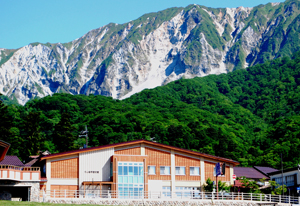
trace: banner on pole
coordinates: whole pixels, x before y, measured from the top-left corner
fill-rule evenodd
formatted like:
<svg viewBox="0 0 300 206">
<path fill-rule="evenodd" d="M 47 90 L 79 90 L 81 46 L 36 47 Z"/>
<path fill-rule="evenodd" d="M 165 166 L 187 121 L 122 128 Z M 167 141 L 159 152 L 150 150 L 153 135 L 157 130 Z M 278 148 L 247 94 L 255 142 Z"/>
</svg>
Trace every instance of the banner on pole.
<svg viewBox="0 0 300 206">
<path fill-rule="evenodd" d="M 218 163 L 217 162 L 215 166 L 216 170 L 216 176 L 220 176 L 222 173 L 222 169 L 219 162 Z"/>
</svg>

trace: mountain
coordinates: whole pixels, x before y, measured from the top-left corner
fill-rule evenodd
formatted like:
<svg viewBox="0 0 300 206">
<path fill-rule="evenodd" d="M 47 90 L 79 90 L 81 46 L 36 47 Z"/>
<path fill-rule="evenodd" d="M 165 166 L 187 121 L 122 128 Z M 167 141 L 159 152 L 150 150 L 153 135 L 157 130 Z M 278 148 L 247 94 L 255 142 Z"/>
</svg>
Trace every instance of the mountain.
<svg viewBox="0 0 300 206">
<path fill-rule="evenodd" d="M 120 100 L 98 95 L 75 95 L 63 93 L 58 93 L 43 98 L 30 100 L 24 106 L 12 104 L 7 105 L 7 99 L 0 96 L 5 102 L 0 101 L 0 139 L 11 143 L 10 154 L 19 156 L 23 159 L 36 154 L 37 151 L 47 150 L 53 153 L 61 152 L 80 148 L 85 142 L 85 138 L 77 136 L 88 126 L 89 146 L 97 146 L 139 139 L 146 139 L 191 150 L 228 158 L 239 161 L 242 166 L 248 166 L 259 165 L 280 168 L 280 157 L 282 153 L 284 168 L 293 167 L 299 163 L 300 135 L 300 52 L 296 52 L 291 59 L 287 57 L 280 58 L 250 67 L 246 70 L 242 69 L 225 74 L 176 80 L 166 85 L 144 90 L 124 100 Z"/>
<path fill-rule="evenodd" d="M 0 49 L 0 92 L 12 99 L 16 99 L 20 104 L 24 104 L 30 99 L 50 95 L 54 93 L 91 94 L 110 96 L 114 98 L 123 99 L 146 88 L 153 88 L 173 81 L 182 78 L 202 77 L 210 74 L 221 74 L 244 68 L 276 58 L 284 56 L 290 56 L 299 49 L 300 0 L 288 0 L 283 3 L 271 3 L 250 8 L 210 8 L 198 5 L 190 5 L 185 8 L 171 8 L 155 13 L 146 14 L 135 20 L 121 25 L 112 23 L 89 32 L 82 37 L 71 42 L 63 44 L 59 43 L 51 44 L 34 43 L 15 50 Z"/>
</svg>

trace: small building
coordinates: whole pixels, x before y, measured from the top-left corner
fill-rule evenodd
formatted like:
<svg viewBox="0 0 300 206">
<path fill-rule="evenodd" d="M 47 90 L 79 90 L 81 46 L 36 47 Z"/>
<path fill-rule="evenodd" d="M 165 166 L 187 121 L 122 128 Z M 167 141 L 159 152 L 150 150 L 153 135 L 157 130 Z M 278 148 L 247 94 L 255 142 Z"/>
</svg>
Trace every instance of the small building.
<svg viewBox="0 0 300 206">
<path fill-rule="evenodd" d="M 269 173 L 274 172 L 280 171 L 271 167 L 257 166 L 252 167 L 255 169 L 269 178 L 270 178 Z"/>
<path fill-rule="evenodd" d="M 280 171 L 279 170 L 274 172 L 268 173 L 272 181 L 276 181 L 279 185 L 286 185 L 287 189 L 287 194 L 284 195 L 299 196 L 299 193 L 297 193 L 297 187 L 300 187 L 300 172 L 298 169 L 298 167 L 293 167 L 295 168 L 291 168 Z M 283 180 L 282 182 L 282 178 L 283 176 Z"/>
<path fill-rule="evenodd" d="M 270 167 L 256 166 L 253 167 L 234 167 L 234 173 L 236 176 L 237 177 L 242 178 L 240 177 L 245 177 L 250 180 L 255 181 L 260 187 L 260 189 L 265 189 L 271 186 L 269 185 L 268 181 L 270 180 L 270 176 L 267 174 L 270 172 L 276 172 L 279 170 Z M 242 191 L 243 189 L 242 183 L 238 180 L 237 179 L 234 183 L 234 187 L 239 189 L 238 190 L 238 191 Z M 264 180 L 264 181 L 261 180 L 265 179 Z"/>
<path fill-rule="evenodd" d="M 46 180 L 43 189 L 47 191 L 48 195 L 51 190 L 51 196 L 60 194 L 65 196 L 68 191 L 81 191 L 79 195 L 87 197 L 87 196 L 100 195 L 104 194 L 109 195 L 114 195 L 120 198 L 125 197 L 131 197 L 135 198 L 141 194 L 152 194 L 168 196 L 172 191 L 183 192 L 200 191 L 205 182 L 209 178 L 214 180 L 214 167 L 217 162 L 225 162 L 226 166 L 226 172 L 224 176 L 217 178 L 221 181 L 233 184 L 233 168 L 240 163 L 233 160 L 206 154 L 145 140 L 136 140 L 132 141 L 77 150 L 43 156 L 40 160 L 46 160 Z"/>
<path fill-rule="evenodd" d="M 10 156 L 6 155 L 7 152 L 10 145 L 4 141 L 0 140 L 0 156 L 2 160 L 0 162 L 0 200 L 8 200 L 39 201 L 40 173 L 40 167 L 29 167 L 24 165 L 17 156 Z"/>
</svg>

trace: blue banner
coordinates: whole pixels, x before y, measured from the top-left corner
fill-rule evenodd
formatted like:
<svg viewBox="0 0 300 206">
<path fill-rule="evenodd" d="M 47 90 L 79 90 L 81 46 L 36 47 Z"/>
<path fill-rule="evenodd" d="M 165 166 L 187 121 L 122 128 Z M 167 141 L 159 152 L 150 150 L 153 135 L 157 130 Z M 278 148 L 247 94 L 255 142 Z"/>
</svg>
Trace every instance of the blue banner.
<svg viewBox="0 0 300 206">
<path fill-rule="evenodd" d="M 221 170 L 220 163 L 216 163 L 215 168 L 216 166 L 216 176 L 220 176 L 221 174 Z"/>
</svg>

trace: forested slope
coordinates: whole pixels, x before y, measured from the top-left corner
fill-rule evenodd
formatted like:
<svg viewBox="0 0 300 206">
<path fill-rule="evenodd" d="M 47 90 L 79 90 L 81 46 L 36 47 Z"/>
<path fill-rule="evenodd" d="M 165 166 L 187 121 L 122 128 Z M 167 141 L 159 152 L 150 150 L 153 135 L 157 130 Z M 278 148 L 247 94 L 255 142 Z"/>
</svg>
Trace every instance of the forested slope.
<svg viewBox="0 0 300 206">
<path fill-rule="evenodd" d="M 145 90 L 122 101 L 103 96 L 59 94 L 29 101 L 25 106 L 10 104 L 6 106 L 2 103 L 0 109 L 2 120 L 0 124 L 0 139 L 12 143 L 9 153 L 21 156 L 24 160 L 28 155 L 36 154 L 38 150 L 43 150 L 47 149 L 51 152 L 65 151 L 81 147 L 85 142 L 84 138 L 78 138 L 79 133 L 84 129 L 84 125 L 88 126 L 90 142 L 88 146 L 95 146 L 138 139 L 153 139 L 158 142 L 237 160 L 242 166 L 261 165 L 276 167 L 280 167 L 280 153 L 283 154 L 284 167 L 295 166 L 300 160 L 299 150 L 300 146 L 299 134 L 300 130 L 300 54 L 296 54 L 292 59 L 286 58 L 281 58 L 243 70 L 238 70 L 228 74 L 212 75 L 202 78 L 182 79 L 151 90 Z"/>
</svg>

